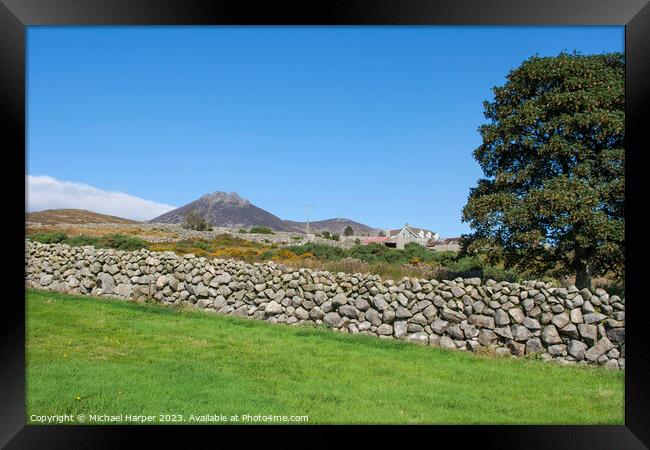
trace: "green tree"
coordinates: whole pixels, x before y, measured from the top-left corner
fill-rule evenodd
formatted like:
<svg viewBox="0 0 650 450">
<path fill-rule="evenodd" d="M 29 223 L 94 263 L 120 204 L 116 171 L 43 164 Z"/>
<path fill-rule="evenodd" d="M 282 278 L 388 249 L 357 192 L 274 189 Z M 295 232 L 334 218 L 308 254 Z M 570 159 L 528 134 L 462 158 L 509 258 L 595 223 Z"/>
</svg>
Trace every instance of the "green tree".
<svg viewBox="0 0 650 450">
<path fill-rule="evenodd" d="M 196 210 L 192 210 L 187 213 L 185 217 L 185 222 L 183 225 L 184 228 L 193 230 L 202 231 L 210 231 L 213 229 L 210 225 Z"/>
<path fill-rule="evenodd" d="M 484 143 L 473 152 L 485 175 L 471 191 L 461 217 L 473 228 L 473 233 L 464 237 L 463 252 L 485 252 L 493 259 L 502 259 L 506 265 L 535 274 L 552 271 L 556 274 L 575 274 L 577 287 L 591 287 L 591 276 L 609 273 L 622 276 L 624 269 L 624 77 L 625 63 L 623 53 L 584 55 L 562 53 L 556 57 L 532 57 L 510 72 L 504 85 L 494 88 L 494 101 L 484 103 L 484 115 L 490 122 L 478 128 Z"/>
<path fill-rule="evenodd" d="M 344 230 L 344 236 L 352 236 L 354 233 L 354 231 L 351 226 L 348 225 Z"/>
</svg>

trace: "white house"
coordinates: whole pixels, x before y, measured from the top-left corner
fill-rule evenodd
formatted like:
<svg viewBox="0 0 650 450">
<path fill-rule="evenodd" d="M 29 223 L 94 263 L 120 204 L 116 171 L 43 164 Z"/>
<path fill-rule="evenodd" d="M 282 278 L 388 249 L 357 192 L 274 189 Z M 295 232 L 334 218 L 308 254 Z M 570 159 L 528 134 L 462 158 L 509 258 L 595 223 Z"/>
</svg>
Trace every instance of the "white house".
<svg viewBox="0 0 650 450">
<path fill-rule="evenodd" d="M 399 229 L 389 229 L 385 231 L 386 236 L 388 239 L 387 244 L 393 241 L 397 243 L 398 248 L 403 247 L 404 243 L 412 242 L 416 242 L 422 245 L 426 245 L 431 239 L 435 240 L 439 239 L 439 235 L 433 231 L 421 228 L 414 227 L 407 223 L 406 222 L 405 226 Z"/>
</svg>

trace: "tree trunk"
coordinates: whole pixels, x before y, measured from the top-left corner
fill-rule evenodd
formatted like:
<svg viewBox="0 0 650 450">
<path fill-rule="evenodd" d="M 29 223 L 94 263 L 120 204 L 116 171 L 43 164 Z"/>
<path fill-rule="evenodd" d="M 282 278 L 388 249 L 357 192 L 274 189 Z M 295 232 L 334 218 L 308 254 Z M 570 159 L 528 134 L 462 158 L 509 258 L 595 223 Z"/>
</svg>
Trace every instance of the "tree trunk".
<svg viewBox="0 0 650 450">
<path fill-rule="evenodd" d="M 574 262 L 573 266 L 575 271 L 576 280 L 575 284 L 578 289 L 588 288 L 591 289 L 592 285 L 593 257 L 593 252 L 589 249 L 577 248 L 575 252 Z"/>
</svg>

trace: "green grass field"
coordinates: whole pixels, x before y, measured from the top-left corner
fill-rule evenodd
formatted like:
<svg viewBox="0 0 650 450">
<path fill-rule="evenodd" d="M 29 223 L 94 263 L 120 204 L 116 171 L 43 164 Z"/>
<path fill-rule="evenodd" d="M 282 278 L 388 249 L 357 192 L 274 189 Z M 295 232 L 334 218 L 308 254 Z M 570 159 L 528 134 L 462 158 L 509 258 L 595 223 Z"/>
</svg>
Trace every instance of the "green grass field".
<svg viewBox="0 0 650 450">
<path fill-rule="evenodd" d="M 308 423 L 516 424 L 624 424 L 624 372 L 560 365 L 533 360 L 489 357 L 364 336 L 346 335 L 312 327 L 278 325 L 173 308 L 29 290 L 27 294 L 27 422 L 38 423 L 31 416 L 70 414 L 76 424 L 78 415 L 84 413 L 85 423 L 95 423 L 89 415 L 152 415 L 158 423 L 161 414 L 177 415 L 163 418 L 166 423 L 175 418 L 190 424 L 190 415 L 239 415 L 240 423 L 243 415 L 308 415 Z"/>
</svg>

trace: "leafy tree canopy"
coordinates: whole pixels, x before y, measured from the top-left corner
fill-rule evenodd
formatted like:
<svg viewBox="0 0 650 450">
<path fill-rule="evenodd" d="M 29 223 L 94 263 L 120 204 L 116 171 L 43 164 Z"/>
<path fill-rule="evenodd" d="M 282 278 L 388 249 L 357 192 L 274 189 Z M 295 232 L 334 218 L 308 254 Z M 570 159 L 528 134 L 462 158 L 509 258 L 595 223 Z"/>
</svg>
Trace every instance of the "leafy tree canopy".
<svg viewBox="0 0 650 450">
<path fill-rule="evenodd" d="M 559 274 L 575 274 L 578 287 L 590 287 L 592 276 L 612 272 L 621 277 L 624 269 L 624 77 L 625 63 L 623 53 L 584 55 L 562 53 L 556 57 L 532 57 L 510 72 L 504 85 L 494 88 L 494 101 L 484 103 L 484 114 L 488 122 L 478 128 L 484 142 L 473 153 L 485 175 L 471 191 L 461 217 L 473 228 L 473 234 L 464 237 L 463 252 L 487 252 L 493 259 L 502 258 L 507 266 L 537 274 L 550 271 Z"/>
</svg>

